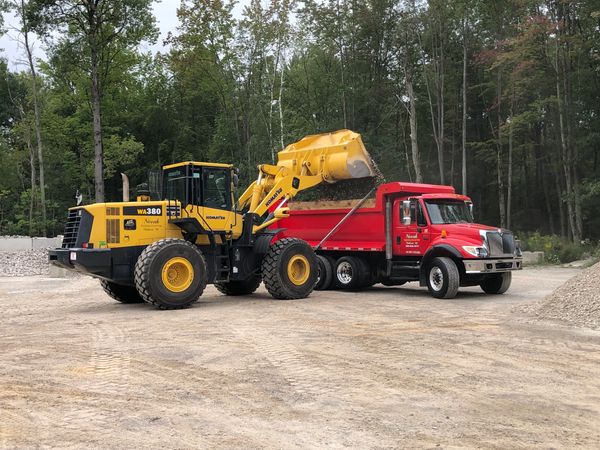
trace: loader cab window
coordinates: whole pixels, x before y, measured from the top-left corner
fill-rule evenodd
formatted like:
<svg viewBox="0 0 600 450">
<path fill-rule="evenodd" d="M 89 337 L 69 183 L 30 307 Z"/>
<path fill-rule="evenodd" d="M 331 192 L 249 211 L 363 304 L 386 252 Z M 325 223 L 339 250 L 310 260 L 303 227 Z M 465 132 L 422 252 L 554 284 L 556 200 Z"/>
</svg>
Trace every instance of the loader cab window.
<svg viewBox="0 0 600 450">
<path fill-rule="evenodd" d="M 188 177 L 186 173 L 186 167 L 179 167 L 165 171 L 164 178 L 164 198 L 168 200 L 179 200 L 184 206 L 188 204 L 187 197 Z"/>
<path fill-rule="evenodd" d="M 231 202 L 231 191 L 230 170 L 228 169 L 216 168 L 203 168 L 202 175 L 202 203 L 204 207 L 229 210 L 232 207 Z"/>
<path fill-rule="evenodd" d="M 164 198 L 167 200 L 179 200 L 184 208 L 188 205 L 204 206 L 210 208 L 230 210 L 232 206 L 231 189 L 231 171 L 227 168 L 222 168 L 195 166 L 189 165 L 166 170 L 164 176 Z"/>
</svg>

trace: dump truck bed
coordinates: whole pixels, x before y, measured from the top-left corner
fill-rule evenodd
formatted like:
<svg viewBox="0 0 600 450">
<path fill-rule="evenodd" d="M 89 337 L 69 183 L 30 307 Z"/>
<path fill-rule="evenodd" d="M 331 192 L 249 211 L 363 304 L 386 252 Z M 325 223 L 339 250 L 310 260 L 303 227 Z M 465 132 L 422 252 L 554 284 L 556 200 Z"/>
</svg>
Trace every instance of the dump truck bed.
<svg viewBox="0 0 600 450">
<path fill-rule="evenodd" d="M 396 198 L 432 194 L 440 194 L 446 196 L 455 194 L 454 187 L 448 186 L 395 182 L 380 185 L 377 189 L 374 199 L 369 199 L 359 208 L 353 212 L 334 234 L 333 234 L 320 246 L 320 250 L 345 250 L 383 252 L 385 248 L 385 196 L 391 196 Z M 277 223 L 277 228 L 284 228 L 279 237 L 296 237 L 307 241 L 314 249 L 327 235 L 351 210 L 361 200 L 353 200 L 331 201 L 326 200 L 321 202 L 301 202 L 290 204 L 290 214 L 288 218 L 282 219 Z"/>
</svg>

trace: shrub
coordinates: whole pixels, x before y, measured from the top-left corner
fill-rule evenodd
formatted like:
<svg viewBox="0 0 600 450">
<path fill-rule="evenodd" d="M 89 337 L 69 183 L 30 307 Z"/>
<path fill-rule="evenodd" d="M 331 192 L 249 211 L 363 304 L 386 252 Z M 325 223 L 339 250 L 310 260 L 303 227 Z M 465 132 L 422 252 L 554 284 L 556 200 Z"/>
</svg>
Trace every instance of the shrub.
<svg viewBox="0 0 600 450">
<path fill-rule="evenodd" d="M 546 262 L 558 264 L 559 263 L 567 263 L 584 258 L 586 256 L 600 253 L 600 248 L 587 241 L 582 243 L 575 243 L 556 235 L 543 235 L 538 232 L 533 233 L 520 233 L 523 250 L 532 251 L 543 251 Z"/>
</svg>

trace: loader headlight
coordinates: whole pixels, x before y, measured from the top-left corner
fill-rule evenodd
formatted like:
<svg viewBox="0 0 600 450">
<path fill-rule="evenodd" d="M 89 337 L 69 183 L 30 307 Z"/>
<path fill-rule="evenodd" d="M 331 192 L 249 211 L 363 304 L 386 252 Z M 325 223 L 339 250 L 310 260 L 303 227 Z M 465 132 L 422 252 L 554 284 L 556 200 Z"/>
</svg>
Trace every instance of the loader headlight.
<svg viewBox="0 0 600 450">
<path fill-rule="evenodd" d="M 487 248 L 480 246 L 463 246 L 462 248 L 468 253 L 476 257 L 481 258 L 487 258 L 489 254 Z"/>
</svg>

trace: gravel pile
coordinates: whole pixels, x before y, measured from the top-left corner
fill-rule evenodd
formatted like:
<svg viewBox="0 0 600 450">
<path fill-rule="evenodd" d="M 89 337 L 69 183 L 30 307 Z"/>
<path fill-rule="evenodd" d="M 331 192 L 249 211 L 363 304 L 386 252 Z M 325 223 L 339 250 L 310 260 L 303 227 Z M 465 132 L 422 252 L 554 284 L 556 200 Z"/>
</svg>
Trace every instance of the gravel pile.
<svg viewBox="0 0 600 450">
<path fill-rule="evenodd" d="M 36 250 L 4 251 L 0 251 L 0 276 L 19 276 L 48 275 L 48 249 L 38 249 Z"/>
<path fill-rule="evenodd" d="M 558 319 L 579 326 L 594 328 L 600 328 L 600 262 L 585 270 L 558 288 L 541 302 L 532 306 L 528 312 L 532 312 L 540 319 Z"/>
</svg>

